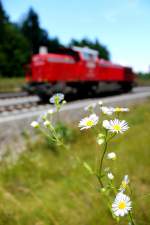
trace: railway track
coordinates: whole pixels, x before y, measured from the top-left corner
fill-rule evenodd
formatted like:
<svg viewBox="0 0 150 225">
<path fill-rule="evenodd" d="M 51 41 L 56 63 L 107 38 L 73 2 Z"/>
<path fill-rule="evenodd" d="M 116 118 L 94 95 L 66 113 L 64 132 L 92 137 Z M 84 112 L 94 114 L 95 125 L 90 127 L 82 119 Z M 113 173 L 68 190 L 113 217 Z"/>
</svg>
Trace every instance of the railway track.
<svg viewBox="0 0 150 225">
<path fill-rule="evenodd" d="M 15 98 L 13 95 L 10 97 L 7 96 L 9 95 L 3 95 L 1 96 L 0 94 L 0 116 L 2 115 L 6 115 L 10 113 L 15 113 L 19 111 L 28 111 L 29 109 L 33 110 L 37 107 L 39 106 L 40 100 L 38 97 L 39 96 L 31 96 L 17 95 Z"/>
<path fill-rule="evenodd" d="M 7 93 L 0 93 L 0 99 L 6 99 L 10 98 L 8 99 L 12 98 L 16 98 L 28 96 L 28 93 L 26 92 L 18 92 L 14 93 L 13 91 L 13 93 L 9 92 Z"/>
<path fill-rule="evenodd" d="M 29 96 L 27 92 L 18 92 L 16 93 L 0 93 L 0 116 L 4 115 L 8 115 L 10 113 L 17 113 L 19 111 L 28 111 L 30 109 L 35 109 L 35 107 L 37 107 L 40 101 L 40 100 L 37 96 L 31 95 Z"/>
<path fill-rule="evenodd" d="M 23 118 L 28 118 L 36 116 L 43 112 L 51 107 L 53 107 L 48 104 L 41 104 L 40 100 L 38 96 L 24 96 L 18 97 L 20 96 L 14 97 L 15 96 L 8 97 L 7 95 L 7 98 L 0 98 L 0 124 L 1 122 L 17 120 Z M 138 87 L 134 88 L 132 93 L 116 95 L 117 96 L 101 98 L 104 102 L 106 104 L 108 104 L 118 102 L 125 103 L 123 102 L 136 101 L 149 97 L 150 97 L 150 87 Z M 85 100 L 80 100 L 69 103 L 64 107 L 64 111 L 67 110 L 67 111 L 78 110 L 78 108 L 82 108 L 88 104 L 92 102 L 96 102 L 99 100 L 97 99 L 83 99 Z"/>
</svg>

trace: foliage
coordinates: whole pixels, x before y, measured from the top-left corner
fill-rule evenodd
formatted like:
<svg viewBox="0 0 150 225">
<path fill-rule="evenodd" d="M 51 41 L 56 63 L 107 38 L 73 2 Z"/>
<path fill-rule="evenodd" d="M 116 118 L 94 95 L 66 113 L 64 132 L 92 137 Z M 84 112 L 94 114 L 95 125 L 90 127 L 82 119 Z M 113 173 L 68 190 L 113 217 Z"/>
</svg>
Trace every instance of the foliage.
<svg viewBox="0 0 150 225">
<path fill-rule="evenodd" d="M 1 33 L 0 38 L 0 42 L 1 44 L 4 40 L 3 36 L 4 34 L 4 29 L 5 25 L 8 21 L 8 17 L 5 12 L 2 5 L 2 3 L 0 0 L 0 29 Z"/>
<path fill-rule="evenodd" d="M 5 14 L 5 12 L 2 6 L 2 4 L 0 1 L 0 16 L 1 20 L 0 25 L 0 31 L 1 35 L 0 40 L 0 62 L 1 60 L 0 67 L 0 76 L 7 76 L 11 77 L 16 76 L 22 76 L 23 74 L 23 66 L 27 61 L 29 53 L 27 49 L 28 49 L 28 43 L 27 41 L 16 25 L 10 22 L 8 18 Z"/>
<path fill-rule="evenodd" d="M 137 73 L 137 76 L 142 79 L 146 79 L 144 80 L 149 79 L 150 79 L 150 73 L 144 73 L 141 72 Z"/>
<path fill-rule="evenodd" d="M 145 73 L 139 72 L 141 73 L 137 73 L 136 77 L 136 81 L 137 85 L 142 86 L 149 86 L 150 84 L 150 73 Z"/>
<path fill-rule="evenodd" d="M 23 76 L 23 67 L 25 63 L 26 63 L 29 56 L 27 50 L 28 48 L 28 44 L 26 40 L 20 32 L 17 27 L 13 25 L 8 23 L 5 27 L 5 33 L 6 37 L 4 43 L 3 41 L 3 45 L 0 46 L 0 48 L 2 52 L 3 60 L 1 66 L 1 75 L 4 74 L 7 76 L 8 74 L 10 78 L 11 77 L 16 76 L 16 77 Z"/>
</svg>

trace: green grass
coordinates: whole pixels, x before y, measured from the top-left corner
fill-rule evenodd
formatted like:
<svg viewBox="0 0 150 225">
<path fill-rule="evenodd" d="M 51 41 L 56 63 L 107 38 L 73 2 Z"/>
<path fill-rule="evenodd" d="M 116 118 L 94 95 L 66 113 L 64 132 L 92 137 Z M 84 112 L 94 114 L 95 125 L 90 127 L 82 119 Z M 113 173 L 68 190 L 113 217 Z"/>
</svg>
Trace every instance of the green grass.
<svg viewBox="0 0 150 225">
<path fill-rule="evenodd" d="M 138 76 L 137 74 L 135 81 L 138 86 L 150 86 L 150 76 L 146 76 L 142 75 L 144 76 L 140 75 Z"/>
<path fill-rule="evenodd" d="M 27 151 L 23 153 L 17 162 L 10 165 L 4 161 L 0 164 L 0 225 L 81 225 L 114 225 L 117 223 L 111 217 L 103 199 L 97 190 L 98 184 L 96 178 L 88 173 L 82 164 L 82 160 L 86 161 L 93 167 L 95 163 L 95 155 L 102 151 L 95 143 L 95 138 L 93 130 L 83 132 L 75 131 L 75 137 L 70 143 L 70 149 L 66 151 L 62 149 L 55 151 L 50 148 L 43 138 L 31 144 L 28 140 Z M 124 134 L 117 137 L 109 148 L 110 151 L 115 151 L 118 157 L 115 163 L 115 173 L 118 177 L 117 181 L 119 185 L 123 175 L 128 173 L 132 184 L 133 198 L 133 207 L 135 216 L 137 221 L 137 225 L 150 225 L 150 175 L 150 135 L 150 101 L 141 105 L 133 107 L 129 113 L 123 117 L 129 122 L 131 128 Z M 126 219 L 121 221 L 121 225 L 127 225 Z M 108 164 L 111 168 L 112 163 Z"/>
<path fill-rule="evenodd" d="M 14 78 L 16 77 L 10 78 L 6 78 L 0 77 L 0 92 L 16 92 L 21 91 L 24 84 L 26 84 L 25 78 L 21 77 L 22 78 Z M 136 78 L 136 82 L 138 86 L 149 86 L 150 84 L 150 79 L 149 77 L 147 78 L 141 76 L 137 76 Z"/>
<path fill-rule="evenodd" d="M 25 78 L 21 77 L 23 78 L 13 78 L 15 77 L 11 78 L 4 78 L 0 77 L 0 92 L 17 92 L 22 90 L 22 87 L 25 83 Z"/>
</svg>

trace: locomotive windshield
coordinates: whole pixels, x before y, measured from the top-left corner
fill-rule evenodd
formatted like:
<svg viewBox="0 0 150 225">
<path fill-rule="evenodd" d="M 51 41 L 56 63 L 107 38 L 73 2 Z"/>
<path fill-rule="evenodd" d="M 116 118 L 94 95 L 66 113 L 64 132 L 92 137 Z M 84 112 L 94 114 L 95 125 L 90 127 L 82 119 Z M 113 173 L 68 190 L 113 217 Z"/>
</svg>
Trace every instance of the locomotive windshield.
<svg viewBox="0 0 150 225">
<path fill-rule="evenodd" d="M 97 59 L 98 55 L 98 51 L 91 49 L 87 47 L 77 47 L 75 46 L 71 48 L 74 49 L 72 50 L 79 52 L 80 52 L 80 53 L 82 56 L 83 60 L 88 60 L 86 61 L 93 60 L 95 61 Z"/>
<path fill-rule="evenodd" d="M 92 54 L 85 52 L 83 52 L 82 55 L 83 59 L 88 61 L 91 60 L 96 60 L 97 56 L 97 55 Z"/>
</svg>

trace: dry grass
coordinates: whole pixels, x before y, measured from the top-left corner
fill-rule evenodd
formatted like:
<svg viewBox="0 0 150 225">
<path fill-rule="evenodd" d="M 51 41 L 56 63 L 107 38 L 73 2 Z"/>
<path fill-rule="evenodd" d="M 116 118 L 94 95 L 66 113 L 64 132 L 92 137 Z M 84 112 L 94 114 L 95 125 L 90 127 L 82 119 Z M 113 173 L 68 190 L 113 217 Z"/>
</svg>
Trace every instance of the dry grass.
<svg viewBox="0 0 150 225">
<path fill-rule="evenodd" d="M 22 90 L 22 86 L 25 84 L 25 78 L 0 78 L 0 92 L 17 92 Z"/>
</svg>

